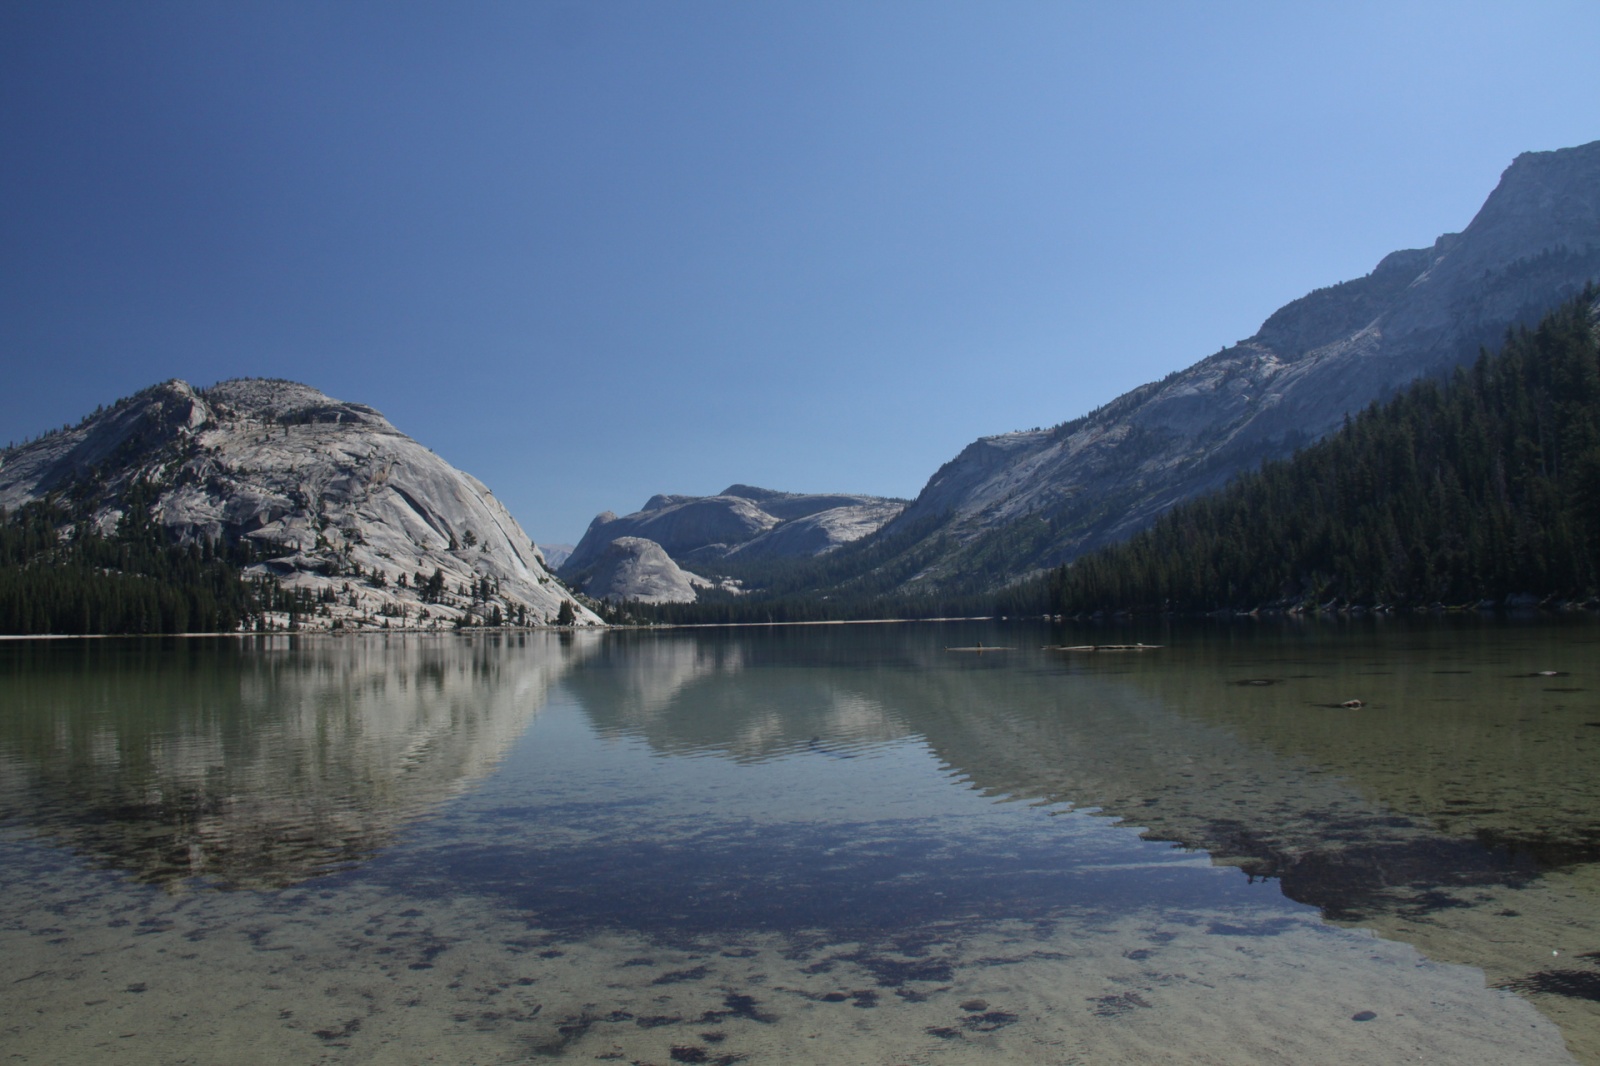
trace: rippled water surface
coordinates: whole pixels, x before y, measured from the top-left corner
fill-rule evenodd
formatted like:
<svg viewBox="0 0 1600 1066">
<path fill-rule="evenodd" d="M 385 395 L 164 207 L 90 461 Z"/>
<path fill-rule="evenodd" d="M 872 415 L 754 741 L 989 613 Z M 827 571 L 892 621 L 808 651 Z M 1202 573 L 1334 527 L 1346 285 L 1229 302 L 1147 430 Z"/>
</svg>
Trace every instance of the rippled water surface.
<svg viewBox="0 0 1600 1066">
<path fill-rule="evenodd" d="M 509 636 L 0 642 L 0 1050 L 7 1062 L 526 1062 L 549 1058 L 630 1062 L 1600 1062 L 1600 625 L 1446 620 L 1204 626 L 1108 632 L 1022 625 L 926 624 Z M 1047 645 L 1142 641 L 1163 647 L 1141 652 L 1045 650 Z"/>
</svg>

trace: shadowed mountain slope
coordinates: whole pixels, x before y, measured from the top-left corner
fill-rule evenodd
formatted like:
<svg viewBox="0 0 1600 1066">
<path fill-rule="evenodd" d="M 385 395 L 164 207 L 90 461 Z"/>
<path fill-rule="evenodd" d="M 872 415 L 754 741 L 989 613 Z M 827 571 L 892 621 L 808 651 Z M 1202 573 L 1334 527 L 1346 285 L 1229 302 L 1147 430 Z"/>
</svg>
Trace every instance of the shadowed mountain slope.
<svg viewBox="0 0 1600 1066">
<path fill-rule="evenodd" d="M 1600 141 L 1580 147 L 1520 155 L 1464 231 L 1440 237 L 1430 248 L 1392 252 L 1367 276 L 1313 292 L 1272 314 L 1255 335 L 1158 382 L 1142 386 L 1083 417 L 1047 429 L 978 439 L 936 472 L 913 503 L 874 536 L 885 539 L 923 522 L 929 530 L 919 546 L 941 537 L 944 545 L 905 587 L 928 590 L 990 587 L 1127 537 L 1177 502 L 1223 485 L 1236 473 L 1297 450 L 1341 425 L 1343 418 L 1422 376 L 1439 375 L 1476 357 L 1482 346 L 1498 346 L 1508 328 L 1532 322 L 1600 276 Z"/>
</svg>

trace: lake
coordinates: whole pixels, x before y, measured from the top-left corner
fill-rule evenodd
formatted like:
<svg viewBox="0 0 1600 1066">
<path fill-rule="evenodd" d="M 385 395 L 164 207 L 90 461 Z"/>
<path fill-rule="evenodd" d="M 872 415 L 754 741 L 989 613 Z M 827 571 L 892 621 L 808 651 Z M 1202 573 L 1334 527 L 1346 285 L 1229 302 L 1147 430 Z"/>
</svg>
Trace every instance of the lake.
<svg viewBox="0 0 1600 1066">
<path fill-rule="evenodd" d="M 1600 626 L 1591 619 L 1510 621 L 1453 616 L 1078 628 L 1016 623 L 941 623 L 491 635 L 0 641 L 0 1044 L 6 1063 L 510 1063 L 527 1061 L 917 1063 L 1600 1063 Z M 1139 652 L 1045 650 L 1046 645 L 1139 642 L 1164 646 Z"/>
</svg>

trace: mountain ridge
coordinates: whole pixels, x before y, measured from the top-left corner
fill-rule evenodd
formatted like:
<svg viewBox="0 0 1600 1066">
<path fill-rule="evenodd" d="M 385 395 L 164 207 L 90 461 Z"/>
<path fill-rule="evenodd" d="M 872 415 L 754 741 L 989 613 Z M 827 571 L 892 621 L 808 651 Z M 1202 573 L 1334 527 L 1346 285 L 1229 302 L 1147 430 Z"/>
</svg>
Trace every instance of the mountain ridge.
<svg viewBox="0 0 1600 1066">
<path fill-rule="evenodd" d="M 981 437 L 936 471 L 914 501 L 873 536 L 887 537 L 918 522 L 933 520 L 953 546 L 907 586 L 929 590 L 1000 584 L 1124 538 L 1179 501 L 1222 486 L 1237 472 L 1291 453 L 1337 427 L 1345 417 L 1420 377 L 1443 372 L 1474 357 L 1513 326 L 1530 323 L 1600 275 L 1600 141 L 1578 147 L 1518 155 L 1465 230 L 1440 236 L 1431 247 L 1390 252 L 1364 277 L 1315 290 L 1272 313 L 1253 336 L 1054 428 Z"/>
<path fill-rule="evenodd" d="M 652 541 L 678 564 L 703 565 L 727 559 L 749 560 L 822 555 L 869 534 L 899 513 L 906 501 L 858 494 L 813 494 L 784 492 L 735 483 L 714 496 L 656 494 L 640 510 L 621 517 L 610 511 L 599 513 L 559 569 L 565 580 L 583 580 L 617 538 L 628 538 Z"/>
<path fill-rule="evenodd" d="M 1368 407 L 1315 445 L 1242 475 L 1222 491 L 1178 504 L 1145 530 L 1000 594 L 1002 612 L 1032 614 L 1301 611 L 1342 604 L 1382 610 L 1472 604 L 1487 607 L 1594 604 L 1600 582 L 1600 291 L 1592 287 L 1530 329 L 1519 329 L 1500 351 L 1452 373 L 1445 382 L 1423 378 L 1383 404 Z"/>
</svg>

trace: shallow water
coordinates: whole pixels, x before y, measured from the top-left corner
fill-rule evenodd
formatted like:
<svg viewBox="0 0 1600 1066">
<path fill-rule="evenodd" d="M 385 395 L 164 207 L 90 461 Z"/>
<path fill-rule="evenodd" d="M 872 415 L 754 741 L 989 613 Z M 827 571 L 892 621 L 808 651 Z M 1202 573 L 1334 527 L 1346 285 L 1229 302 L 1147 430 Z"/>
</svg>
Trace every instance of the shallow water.
<svg viewBox="0 0 1600 1066">
<path fill-rule="evenodd" d="M 647 1063 L 688 1062 L 1600 1062 L 1600 727 L 1594 623 L 1373 620 L 1105 631 L 971 624 L 817 627 L 563 635 L 0 642 L 0 1044 L 10 1062 L 523 1062 L 548 1057 Z M 1041 651 L 1042 645 L 1141 640 L 1166 647 L 1135 653 Z"/>
</svg>

